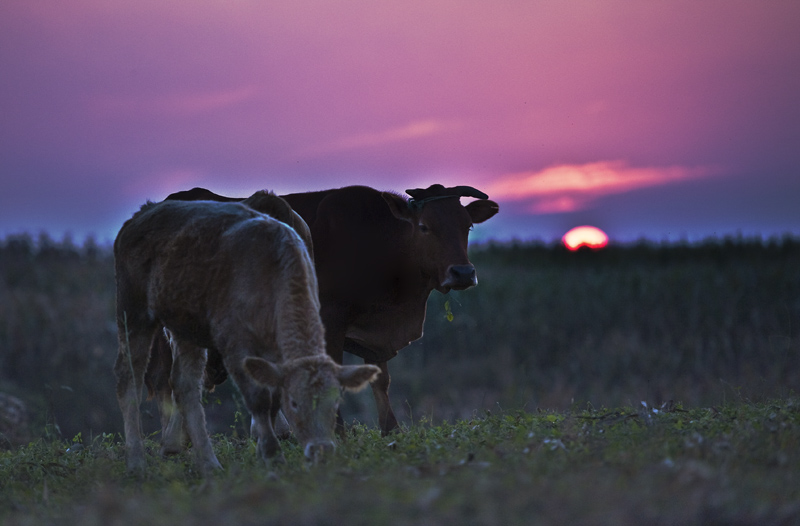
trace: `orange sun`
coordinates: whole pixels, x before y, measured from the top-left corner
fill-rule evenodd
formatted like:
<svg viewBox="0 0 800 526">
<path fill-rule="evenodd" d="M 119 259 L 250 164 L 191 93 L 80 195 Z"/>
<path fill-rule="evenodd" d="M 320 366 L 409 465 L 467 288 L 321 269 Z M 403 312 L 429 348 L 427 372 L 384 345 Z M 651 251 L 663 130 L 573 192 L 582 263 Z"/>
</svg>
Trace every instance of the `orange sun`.
<svg viewBox="0 0 800 526">
<path fill-rule="evenodd" d="M 570 250 L 575 251 L 582 247 L 588 247 L 592 249 L 600 249 L 604 247 L 608 244 L 608 236 L 601 230 L 592 226 L 579 226 L 570 230 L 563 236 L 562 240 L 565 246 Z"/>
</svg>

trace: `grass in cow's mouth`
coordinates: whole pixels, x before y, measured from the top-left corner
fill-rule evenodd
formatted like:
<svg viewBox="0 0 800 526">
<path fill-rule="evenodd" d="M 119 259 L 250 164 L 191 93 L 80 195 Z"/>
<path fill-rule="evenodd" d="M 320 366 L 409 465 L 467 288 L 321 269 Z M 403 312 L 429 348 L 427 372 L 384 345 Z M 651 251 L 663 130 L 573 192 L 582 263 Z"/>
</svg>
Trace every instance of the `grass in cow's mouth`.
<svg viewBox="0 0 800 526">
<path fill-rule="evenodd" d="M 494 411 L 453 423 L 416 422 L 402 433 L 382 438 L 377 428 L 353 426 L 333 457 L 322 465 L 308 466 L 301 447 L 291 439 L 282 443 L 288 463 L 267 470 L 249 439 L 218 435 L 214 437 L 215 452 L 226 469 L 207 480 L 194 473 L 190 452 L 166 459 L 158 458 L 158 442 L 148 439 L 148 471 L 143 481 L 125 474 L 123 444 L 118 436 L 78 437 L 69 442 L 40 440 L 0 455 L 0 518 L 5 525 L 138 523 L 154 525 L 182 523 L 224 524 L 361 524 L 373 523 L 416 524 L 612 523 L 616 524 L 791 523 L 800 520 L 800 486 L 797 482 L 797 467 L 800 463 L 800 398 L 792 397 L 758 404 L 739 402 L 717 407 L 691 408 L 673 404 L 615 408 L 575 408 L 561 412 Z"/>
</svg>

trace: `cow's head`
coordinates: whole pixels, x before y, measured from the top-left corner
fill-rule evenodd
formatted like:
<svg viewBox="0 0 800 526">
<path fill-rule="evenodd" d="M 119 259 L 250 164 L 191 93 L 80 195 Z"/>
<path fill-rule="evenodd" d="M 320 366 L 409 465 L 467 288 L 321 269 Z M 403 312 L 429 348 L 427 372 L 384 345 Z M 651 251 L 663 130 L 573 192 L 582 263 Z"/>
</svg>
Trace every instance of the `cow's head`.
<svg viewBox="0 0 800 526">
<path fill-rule="evenodd" d="M 281 364 L 275 364 L 261 358 L 251 356 L 245 359 L 244 364 L 245 371 L 257 382 L 274 388 L 278 387 L 282 389 L 282 408 L 294 430 L 297 440 L 303 445 L 306 458 L 315 462 L 334 449 L 334 432 L 337 410 L 344 391 L 359 391 L 375 379 L 381 370 L 373 365 L 358 365 L 344 366 L 336 364 L 326 353 L 288 361 Z"/>
<path fill-rule="evenodd" d="M 499 206 L 480 191 L 467 186 L 447 188 L 437 184 L 425 189 L 406 190 L 411 197 L 408 201 L 386 191 L 383 196 L 394 216 L 412 224 L 412 255 L 419 263 L 423 274 L 432 281 L 433 287 L 446 294 L 451 289 L 462 290 L 478 284 L 476 272 L 467 255 L 468 235 L 473 225 L 487 220 L 498 212 Z M 463 207 L 460 202 L 460 197 L 471 197 L 479 199 Z"/>
</svg>

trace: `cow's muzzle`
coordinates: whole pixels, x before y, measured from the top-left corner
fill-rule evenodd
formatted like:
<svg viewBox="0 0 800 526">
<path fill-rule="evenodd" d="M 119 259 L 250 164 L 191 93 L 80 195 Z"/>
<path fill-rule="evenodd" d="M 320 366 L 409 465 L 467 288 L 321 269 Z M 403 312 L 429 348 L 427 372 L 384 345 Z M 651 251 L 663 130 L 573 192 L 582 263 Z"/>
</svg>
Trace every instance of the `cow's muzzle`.
<svg viewBox="0 0 800 526">
<path fill-rule="evenodd" d="M 473 265 L 452 265 L 448 268 L 446 277 L 444 281 L 441 285 L 441 288 L 446 289 L 463 290 L 478 284 L 476 271 Z"/>
<path fill-rule="evenodd" d="M 304 454 L 307 460 L 315 464 L 325 459 L 325 457 L 329 456 L 335 451 L 335 444 L 331 441 L 314 441 L 306 444 L 304 451 Z"/>
</svg>

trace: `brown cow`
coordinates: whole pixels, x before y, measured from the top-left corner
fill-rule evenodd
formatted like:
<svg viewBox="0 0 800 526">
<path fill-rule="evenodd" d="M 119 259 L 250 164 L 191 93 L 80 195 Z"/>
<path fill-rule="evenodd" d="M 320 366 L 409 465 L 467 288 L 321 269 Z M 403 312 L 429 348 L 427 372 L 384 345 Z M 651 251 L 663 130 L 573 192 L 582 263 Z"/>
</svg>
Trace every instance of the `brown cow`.
<svg viewBox="0 0 800 526">
<path fill-rule="evenodd" d="M 382 374 L 372 386 L 377 405 L 381 430 L 384 435 L 397 428 L 397 421 L 390 404 L 388 392 L 390 381 L 387 363 L 402 348 L 422 336 L 428 295 L 435 289 L 443 293 L 468 288 L 477 284 L 476 270 L 467 257 L 468 234 L 473 224 L 488 220 L 498 212 L 499 206 L 480 191 L 464 186 L 450 188 L 434 185 L 426 189 L 406 190 L 411 199 L 361 186 L 282 196 L 310 227 L 316 256 L 315 261 L 320 288 L 321 314 L 325 326 L 327 351 L 337 363 L 342 363 L 344 350 L 381 367 Z M 190 191 L 173 194 L 167 199 L 230 199 L 196 187 Z M 463 207 L 460 203 L 459 197 L 473 197 L 479 199 Z"/>
<path fill-rule="evenodd" d="M 341 367 L 325 353 L 324 329 L 320 318 L 316 274 L 302 238 L 285 224 L 239 203 L 222 203 L 169 201 L 145 205 L 121 228 L 114 245 L 117 292 L 117 316 L 119 352 L 115 366 L 118 399 L 124 418 L 128 470 L 142 471 L 146 465 L 140 427 L 139 401 L 152 341 L 164 326 L 173 337 L 173 361 L 170 380 L 176 405 L 182 415 L 201 470 L 205 472 L 221 467 L 212 449 L 201 403 L 201 379 L 206 362 L 206 347 L 217 350 L 229 374 L 233 377 L 256 423 L 259 454 L 266 460 L 283 458 L 272 424 L 282 397 L 288 401 L 290 419 L 307 456 L 312 459 L 332 448 L 335 417 L 342 389 L 358 390 L 374 379 L 380 370 L 373 366 Z"/>
</svg>

